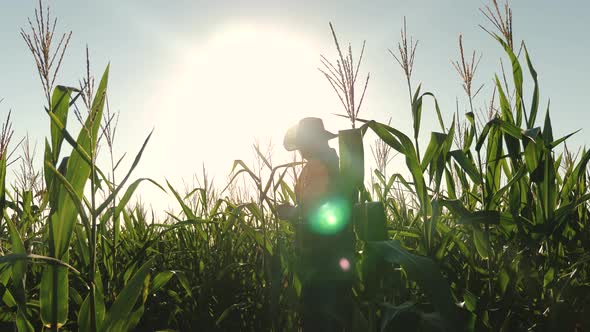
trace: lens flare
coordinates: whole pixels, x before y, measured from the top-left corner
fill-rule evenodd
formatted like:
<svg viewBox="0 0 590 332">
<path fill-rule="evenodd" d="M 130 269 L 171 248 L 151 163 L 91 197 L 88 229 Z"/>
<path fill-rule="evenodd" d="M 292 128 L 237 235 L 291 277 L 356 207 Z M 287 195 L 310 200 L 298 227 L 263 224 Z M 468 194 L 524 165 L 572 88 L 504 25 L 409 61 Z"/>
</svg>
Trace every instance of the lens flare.
<svg viewBox="0 0 590 332">
<path fill-rule="evenodd" d="M 316 210 L 311 213 L 310 218 L 310 227 L 313 232 L 324 235 L 332 235 L 340 232 L 347 226 L 350 220 L 350 206 L 346 200 L 339 198 L 333 198 L 320 205 Z"/>
<path fill-rule="evenodd" d="M 349 271 L 351 266 L 350 261 L 346 258 L 341 258 L 339 262 L 339 265 L 341 269 L 345 272 Z"/>
</svg>

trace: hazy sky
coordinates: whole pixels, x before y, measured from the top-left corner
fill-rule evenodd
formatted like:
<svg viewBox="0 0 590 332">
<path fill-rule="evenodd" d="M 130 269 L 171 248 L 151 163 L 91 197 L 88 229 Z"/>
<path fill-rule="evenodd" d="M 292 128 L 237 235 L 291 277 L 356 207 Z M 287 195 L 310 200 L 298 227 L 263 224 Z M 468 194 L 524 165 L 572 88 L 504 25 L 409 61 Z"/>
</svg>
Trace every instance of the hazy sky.
<svg viewBox="0 0 590 332">
<path fill-rule="evenodd" d="M 458 35 L 462 33 L 465 50 L 484 54 L 473 84 L 485 86 L 475 103 L 478 107 L 489 101 L 494 74 L 499 72 L 499 58 L 509 65 L 496 42 L 477 25 L 491 26 L 478 11 L 487 1 L 458 0 L 440 1 L 165 1 L 146 0 L 104 1 L 51 1 L 52 14 L 58 16 L 57 32 L 74 31 L 57 83 L 76 86 L 85 71 L 85 44 L 90 45 L 91 67 L 97 80 L 110 61 L 109 103 L 113 111 L 120 111 L 117 155 L 128 152 L 127 165 L 151 129 L 155 128 L 154 136 L 135 175 L 164 182 L 164 176 L 177 186 L 200 170 L 203 162 L 222 186 L 234 159 L 252 160 L 252 144 L 256 136 L 264 143 L 272 139 L 277 165 L 290 157 L 282 151 L 282 133 L 302 116 L 324 117 L 328 129 L 334 132 L 347 127 L 349 123 L 330 114 L 343 111 L 331 87 L 318 70 L 320 53 L 331 59 L 337 58 L 328 24 L 333 21 L 341 43 L 352 42 L 354 53 L 358 55 L 363 39 L 367 44 L 361 73 L 371 72 L 371 78 L 360 116 L 385 122 L 391 117 L 393 125 L 410 135 L 411 117 L 403 73 L 387 50 L 396 47 L 403 18 L 407 17 L 409 35 L 419 40 L 413 79 L 414 87 L 423 82 L 423 89 L 434 92 L 439 100 L 445 119 L 449 124 L 457 103 L 462 114 L 467 106 L 460 80 L 450 61 L 458 58 Z M 583 129 L 568 142 L 575 147 L 589 144 L 587 104 L 590 40 L 587 36 L 590 26 L 587 16 L 590 6 L 587 1 L 521 1 L 512 2 L 515 41 L 525 40 L 540 79 L 542 118 L 549 97 L 555 137 Z M 27 28 L 27 17 L 33 17 L 37 0 L 3 0 L 0 5 L 0 100 L 1 119 L 11 110 L 16 139 L 28 134 L 38 144 L 37 155 L 42 155 L 43 138 L 49 134 L 49 119 L 43 110 L 44 98 L 33 60 L 19 34 L 20 27 Z M 425 108 L 422 147 L 426 148 L 430 130 L 438 130 L 432 106 L 429 102 Z M 164 201 L 164 195 L 150 192 L 145 200 Z M 532 84 L 526 80 L 526 99 L 530 100 Z M 371 160 L 369 146 L 373 138 L 366 139 L 367 163 Z"/>
</svg>

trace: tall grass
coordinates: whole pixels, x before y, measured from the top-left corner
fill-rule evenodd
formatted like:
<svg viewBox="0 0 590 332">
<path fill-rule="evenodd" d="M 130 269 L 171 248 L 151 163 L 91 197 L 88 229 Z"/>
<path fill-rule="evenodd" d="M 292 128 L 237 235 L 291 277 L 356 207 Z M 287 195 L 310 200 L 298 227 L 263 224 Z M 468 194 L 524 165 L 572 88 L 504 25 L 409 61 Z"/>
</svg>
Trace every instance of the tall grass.
<svg viewBox="0 0 590 332">
<path fill-rule="evenodd" d="M 358 118 L 369 75 L 359 97 L 354 93 L 362 55 L 355 65 L 351 47 L 345 56 L 331 26 L 338 56 L 335 65 L 322 56 L 323 72 L 337 93 L 353 128 L 339 131 L 341 167 L 356 203 L 353 216 L 356 237 L 354 331 L 400 330 L 455 331 L 589 330 L 590 288 L 589 173 L 590 151 L 574 152 L 562 145 L 569 136 L 554 138 L 549 108 L 540 111 L 539 81 L 525 43 L 520 53 L 514 50 L 511 10 L 494 2 L 481 11 L 494 27 L 489 36 L 503 49 L 512 66 L 506 79 L 495 78 L 489 120 L 476 115 L 477 89 L 472 89 L 478 61 L 476 53 L 466 59 L 461 37 L 456 68 L 461 77 L 470 107 L 462 124 L 454 116 L 447 127 L 434 94 L 412 86 L 411 76 L 417 42 L 408 41 L 405 19 L 398 54 L 392 53 L 406 76 L 414 129 L 409 136 L 387 124 Z M 102 331 L 197 330 L 298 330 L 301 282 L 293 225 L 276 217 L 277 205 L 294 202 L 293 174 L 302 164 L 297 160 L 274 165 L 271 152 L 254 145 L 258 163 L 252 167 L 237 159 L 226 187 L 219 191 L 204 170 L 195 187 L 181 190 L 144 177 L 127 184 L 149 141 L 150 133 L 128 169 L 122 172 L 113 151 L 116 121 L 107 106 L 109 66 L 94 87 L 89 61 L 79 89 L 53 84 L 70 34 L 64 34 L 56 49 L 52 49 L 49 11 L 40 7 L 31 34 L 22 31 L 35 59 L 47 102 L 45 107 L 51 130 L 45 142 L 41 180 L 25 147 L 21 178 L 11 188 L 4 183 L 11 159 L 9 149 L 12 133 L 8 118 L 0 134 L 0 250 L 0 327 L 4 330 Z M 179 210 L 159 219 L 140 203 L 131 203 L 140 183 L 150 183 L 174 196 Z M 431 133 L 427 147 L 418 147 L 424 99 L 432 97 L 441 131 Z M 370 130 L 380 138 L 372 152 L 378 161 L 370 189 L 365 187 L 363 138 Z M 405 159 L 406 169 L 389 173 L 387 169 L 393 153 Z M 100 144 L 106 144 L 110 157 L 106 166 L 96 164 Z M 83 128 L 73 134 L 67 121 L 71 112 L 77 113 Z M 532 84 L 530 98 L 525 100 L 525 82 Z M 66 157 L 64 143 L 73 148 Z"/>
</svg>

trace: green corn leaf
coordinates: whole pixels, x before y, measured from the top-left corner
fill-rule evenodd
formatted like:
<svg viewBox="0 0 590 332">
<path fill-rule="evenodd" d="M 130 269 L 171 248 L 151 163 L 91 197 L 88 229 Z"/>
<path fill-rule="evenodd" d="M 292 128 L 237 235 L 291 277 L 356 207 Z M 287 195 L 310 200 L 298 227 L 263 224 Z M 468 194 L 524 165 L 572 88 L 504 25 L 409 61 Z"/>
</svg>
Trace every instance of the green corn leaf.
<svg viewBox="0 0 590 332">
<path fill-rule="evenodd" d="M 13 222 L 4 211 L 4 218 L 7 222 L 10 235 L 11 239 L 12 251 L 15 254 L 19 254 L 26 255 L 26 251 L 21 236 Z M 12 268 L 12 277 L 14 282 L 21 285 L 25 275 L 26 269 L 26 261 L 14 261 Z"/>
<path fill-rule="evenodd" d="M 500 43 L 509 57 L 511 61 L 513 78 L 516 92 L 516 112 L 517 116 L 516 121 L 516 125 L 520 127 L 522 122 L 522 118 L 523 112 L 522 108 L 523 90 L 523 78 L 522 69 L 517 57 L 513 51 L 510 47 L 501 37 L 496 34 L 492 34 L 496 40 Z"/>
<path fill-rule="evenodd" d="M 481 230 L 478 225 L 477 227 L 473 227 L 473 240 L 477 251 L 482 258 L 487 259 L 490 255 L 489 249 L 490 247 L 488 238 L 486 236 L 482 230 Z"/>
<path fill-rule="evenodd" d="M 434 94 L 430 92 L 424 92 L 421 98 L 425 96 L 429 96 L 433 98 L 435 105 L 435 109 L 437 116 L 438 121 L 442 131 L 445 132 L 446 132 L 446 130 L 443 119 L 441 113 L 438 101 Z"/>
<path fill-rule="evenodd" d="M 464 298 L 465 306 L 469 311 L 474 312 L 476 308 L 477 304 L 477 297 L 472 293 L 468 290 L 465 290 L 463 297 Z"/>
<path fill-rule="evenodd" d="M 34 254 L 28 254 L 13 253 L 9 254 L 0 256 L 0 265 L 8 263 L 12 264 L 19 261 L 24 260 L 31 260 L 39 263 L 43 263 L 49 265 L 54 265 L 64 267 L 74 273 L 75 275 L 80 276 L 80 272 L 69 264 L 57 259 L 52 257 Z"/>
<path fill-rule="evenodd" d="M 181 271 L 175 271 L 175 274 L 181 285 L 189 297 L 192 297 L 192 289 L 191 289 L 189 281 L 185 273 Z"/>
<path fill-rule="evenodd" d="M 534 68 L 530 59 L 528 51 L 523 41 L 523 46 L 527 63 L 529 70 L 534 82 L 534 86 L 533 97 L 531 103 L 531 107 L 529 111 L 528 121 L 527 128 L 533 128 L 535 123 L 539 105 L 539 88 L 536 70 Z"/>
<path fill-rule="evenodd" d="M 571 176 L 567 177 L 561 191 L 561 197 L 565 197 L 565 196 L 569 195 L 574 188 L 579 185 L 585 176 L 586 168 L 590 159 L 590 150 L 584 151 L 577 164 L 572 172 Z"/>
<path fill-rule="evenodd" d="M 421 123 L 422 108 L 424 97 L 428 96 L 433 98 L 435 105 L 435 111 L 442 131 L 444 132 L 446 131 L 439 106 L 438 101 L 434 94 L 430 92 L 426 92 L 420 95 L 421 86 L 419 86 L 415 92 L 412 101 L 412 114 L 414 133 L 414 138 L 418 139 Z"/>
<path fill-rule="evenodd" d="M 511 188 L 514 184 L 522 179 L 526 174 L 526 168 L 523 164 L 517 171 L 510 179 L 506 184 L 506 185 L 501 188 L 492 196 L 491 201 L 496 203 L 499 204 L 500 199 L 504 196 L 505 192 Z"/>
<path fill-rule="evenodd" d="M 174 272 L 172 271 L 162 271 L 157 274 L 153 279 L 149 292 L 151 294 L 155 293 L 168 283 L 174 274 Z"/>
<path fill-rule="evenodd" d="M 434 259 L 438 262 L 440 262 L 445 256 L 447 252 L 453 249 L 453 246 L 451 242 L 453 237 L 453 232 L 449 231 L 444 236 L 442 240 L 439 244 L 435 254 Z"/>
<path fill-rule="evenodd" d="M 546 288 L 554 279 L 555 275 L 555 271 L 553 267 L 551 267 L 545 272 L 543 280 L 543 287 Z"/>
<path fill-rule="evenodd" d="M 141 305 L 140 307 L 135 310 L 131 313 L 128 319 L 120 323 L 116 328 L 116 330 L 121 331 L 133 331 L 134 329 L 140 321 L 142 316 L 143 316 L 145 309 L 145 305 Z"/>
<path fill-rule="evenodd" d="M 412 175 L 414 182 L 415 191 L 421 204 L 421 208 L 425 216 L 430 214 L 431 207 L 427 189 L 422 170 L 417 154 L 416 150 L 410 138 L 394 128 L 374 121 L 369 121 L 366 125 L 370 128 L 386 143 L 406 156 L 406 164 Z M 401 148 L 397 145 L 398 143 L 401 144 Z M 392 140 L 394 135 L 396 139 Z"/>
<path fill-rule="evenodd" d="M 261 194 L 262 197 L 267 197 L 268 193 L 271 187 L 275 192 L 277 190 L 284 177 L 289 169 L 290 168 L 300 165 L 305 164 L 302 162 L 290 162 L 292 163 L 288 163 L 280 165 L 279 165 L 273 168 L 271 168 L 271 172 L 269 175 L 269 180 L 266 185 Z M 284 169 L 283 173 L 280 175 L 278 180 L 274 187 L 270 186 L 273 184 L 273 180 L 276 173 L 279 169 Z"/>
<path fill-rule="evenodd" d="M 524 151 L 525 161 L 526 166 L 529 173 L 533 173 L 539 166 L 539 161 L 541 157 L 541 151 L 542 149 L 536 141 L 532 141 L 534 142 L 529 142 L 526 146 Z"/>
<path fill-rule="evenodd" d="M 178 193 L 166 179 L 166 182 L 169 188 L 175 197 L 177 201 L 180 205 L 184 213 L 188 219 L 195 220 L 201 219 L 197 217 L 190 208 L 186 204 Z M 199 227 L 196 228 L 196 229 L 201 238 L 205 241 L 207 241 L 207 236 L 203 230 Z"/>
<path fill-rule="evenodd" d="M 91 158 L 88 151 L 83 148 L 72 136 L 56 116 L 56 115 L 46 110 L 51 119 L 52 123 L 61 129 L 64 138 L 87 164 L 89 165 L 92 163 Z M 102 170 L 95 165 L 95 170 L 109 187 L 110 189 L 110 183 L 107 177 Z M 62 164 L 64 160 L 68 161 L 70 157 L 62 158 Z M 66 164 L 64 164 L 63 169 L 67 169 Z M 46 155 L 46 160 L 51 160 Z M 60 164 L 59 170 L 61 171 L 62 167 Z"/>
<path fill-rule="evenodd" d="M 282 180 L 280 183 L 281 190 L 283 193 L 285 199 L 287 199 L 292 202 L 295 202 L 296 199 L 295 194 L 292 188 L 284 182 Z"/>
<path fill-rule="evenodd" d="M 450 210 L 452 214 L 456 217 L 461 218 L 471 213 L 464 205 L 462 201 L 457 199 L 452 200 L 448 200 L 442 199 L 440 201 L 443 206 Z"/>
<path fill-rule="evenodd" d="M 76 193 L 75 189 L 69 181 L 56 169 L 50 164 L 48 163 L 44 166 L 52 173 L 55 180 L 60 183 L 67 194 L 80 217 L 84 226 L 85 226 L 88 233 L 90 232 L 90 222 L 85 212 L 84 208 L 82 204 L 82 198 Z"/>
<path fill-rule="evenodd" d="M 89 266 L 90 262 L 90 258 L 89 249 L 87 243 L 88 236 L 84 231 L 85 227 L 80 224 L 76 225 L 74 230 L 76 238 L 75 239 L 75 244 L 77 252 L 77 255 L 79 255 L 81 262 L 83 266 Z"/>
<path fill-rule="evenodd" d="M 218 318 L 215 323 L 215 325 L 219 327 L 223 321 L 224 321 L 228 318 L 231 313 L 237 310 L 245 304 L 242 303 L 236 303 L 232 304 L 224 310 Z"/>
<path fill-rule="evenodd" d="M 223 199 L 217 199 L 215 203 L 211 209 L 210 209 L 208 218 L 211 219 L 212 219 L 218 215 L 222 204 L 225 202 Z"/>
<path fill-rule="evenodd" d="M 16 324 L 18 332 L 34 332 L 35 330 L 33 326 L 29 321 L 26 316 L 26 314 L 24 310 L 19 310 L 17 313 L 16 320 Z"/>
<path fill-rule="evenodd" d="M 45 327 L 51 328 L 55 322 L 58 328 L 64 325 L 67 321 L 68 309 L 68 291 L 69 287 L 68 276 L 68 271 L 65 266 L 49 265 L 44 270 L 41 278 L 40 293 L 39 297 L 40 301 L 40 310 L 41 318 Z M 67 260 L 68 253 L 62 257 Z"/>
<path fill-rule="evenodd" d="M 406 153 L 405 147 L 403 146 L 401 142 L 384 127 L 385 125 L 377 123 L 373 121 L 371 121 L 362 126 L 368 128 L 370 127 L 384 142 L 390 146 L 395 150 L 405 155 Z M 406 137 L 404 138 L 410 139 Z"/>
<path fill-rule="evenodd" d="M 556 182 L 556 172 L 555 166 L 553 160 L 553 156 L 551 151 L 546 151 L 544 154 L 544 165 L 543 169 L 544 171 L 543 180 L 541 184 L 543 202 L 542 203 L 543 208 L 544 212 L 544 219 L 546 222 L 553 219 L 554 212 L 556 209 L 557 199 Z"/>
<path fill-rule="evenodd" d="M 554 148 L 572 136 L 582 130 L 580 129 L 573 132 L 550 143 L 547 147 L 550 150 Z"/>
<path fill-rule="evenodd" d="M 115 198 L 119 191 L 123 188 L 125 184 L 128 180 L 133 171 L 139 163 L 142 155 L 148 143 L 153 132 L 153 129 L 145 140 L 140 150 L 136 156 L 129 170 L 121 182 L 104 201 L 96 210 L 95 213 L 98 215 L 102 213 L 109 205 Z M 147 179 L 154 184 L 162 190 L 165 191 L 159 184 L 152 180 Z M 140 181 L 138 179 L 135 183 L 130 186 L 136 188 Z"/>
<path fill-rule="evenodd" d="M 123 196 L 119 201 L 115 208 L 114 218 L 117 219 L 123 210 L 127 205 L 133 196 L 140 183 L 146 181 L 150 182 L 163 191 L 166 192 L 166 190 L 159 184 L 155 181 L 149 178 L 140 178 L 131 183 L 125 192 Z M 101 217 L 101 222 L 105 222 L 113 216 L 113 210 L 108 208 Z"/>
<path fill-rule="evenodd" d="M 0 159 L 0 226 L 2 226 L 1 222 L 3 218 L 7 217 L 6 212 L 5 214 L 7 204 L 6 197 L 6 185 L 7 157 L 5 152 Z M 5 218 L 8 219 L 10 218 Z"/>
<path fill-rule="evenodd" d="M 259 247 L 262 248 L 266 249 L 267 252 L 272 256 L 274 251 L 273 248 L 272 244 L 268 238 L 268 237 L 265 238 L 262 234 L 244 222 L 242 222 L 241 226 L 244 230 L 244 234 L 248 236 L 253 240 L 254 240 Z M 242 218 L 238 218 L 238 220 L 242 220 Z"/>
<path fill-rule="evenodd" d="M 488 141 L 486 157 L 485 188 L 485 197 L 491 197 L 495 191 L 499 189 L 502 174 L 501 170 L 503 161 L 502 156 L 503 154 L 502 133 L 497 126 L 490 130 L 490 135 Z M 486 209 L 490 208 L 488 200 L 485 207 Z M 502 122 L 501 120 L 496 123 Z"/>
<path fill-rule="evenodd" d="M 55 188 L 52 184 L 52 173 L 47 170 L 45 165 L 44 174 L 45 184 L 48 191 L 48 197 L 56 197 Z M 47 163 L 51 164 L 53 163 L 52 158 L 52 154 L 51 147 L 47 138 L 45 138 L 44 162 L 46 165 Z M 56 200 L 49 200 L 49 204 L 57 204 Z M 55 208 L 55 207 L 50 205 L 50 208 Z"/>
<path fill-rule="evenodd" d="M 149 277 L 149 270 L 153 264 L 153 260 L 149 260 L 141 266 L 129 281 L 125 287 L 117 297 L 112 305 L 109 309 L 101 326 L 99 331 L 104 332 L 111 332 L 120 331 L 116 329 L 118 325 L 124 323 L 129 316 L 138 298 L 142 291 L 146 278 Z"/>
<path fill-rule="evenodd" d="M 480 151 L 482 146 L 486 141 L 486 139 L 490 132 L 494 128 L 499 128 L 505 133 L 517 139 L 522 139 L 524 134 L 520 128 L 513 124 L 507 121 L 503 120 L 499 118 L 494 118 L 485 125 L 477 141 L 476 148 L 477 151 Z M 488 144 L 490 140 L 492 139 L 489 139 Z"/>
<path fill-rule="evenodd" d="M 483 145 L 486 141 L 486 139 L 490 131 L 490 130 L 494 124 L 494 119 L 486 124 L 479 135 L 476 140 L 476 151 L 480 151 Z"/>
<path fill-rule="evenodd" d="M 50 212 L 50 224 L 51 256 L 67 262 L 68 250 L 78 212 L 83 210 L 80 202 L 76 202 L 73 198 L 82 197 L 86 182 L 90 174 L 91 168 L 87 158 L 78 151 L 91 151 L 96 144 L 97 135 L 102 117 L 102 112 L 105 101 L 109 67 L 107 66 L 100 83 L 89 114 L 79 135 L 71 155 L 68 159 L 65 174 L 59 173 L 51 163 L 46 163 L 46 167 L 51 167 L 54 175 L 59 174 L 62 187 L 49 198 L 58 203 L 50 205 L 56 208 Z M 58 327 L 67 320 L 68 312 L 68 285 L 67 268 L 60 266 L 50 266 L 43 271 L 40 297 L 41 317 L 45 326 L 57 323 Z M 58 126 L 66 139 L 65 128 L 54 112 L 48 112 L 54 123 Z"/>
<path fill-rule="evenodd" d="M 455 150 L 450 152 L 450 154 L 455 160 L 459 165 L 463 171 L 467 174 L 474 183 L 478 185 L 482 183 L 481 176 L 473 160 L 467 156 L 463 150 Z"/>
<path fill-rule="evenodd" d="M 401 265 L 407 273 L 410 280 L 415 280 L 418 284 L 430 298 L 434 306 L 452 330 L 456 323 L 455 321 L 456 317 L 454 301 L 453 301 L 449 285 L 442 275 L 439 269 L 433 261 L 426 257 L 413 254 L 404 249 L 398 241 L 390 240 L 391 241 L 368 242 L 367 245 L 371 247 L 388 262 Z"/>
<path fill-rule="evenodd" d="M 453 176 L 449 168 L 445 167 L 445 180 L 446 184 L 447 194 L 450 199 L 457 199 L 457 197 L 455 183 Z"/>
<path fill-rule="evenodd" d="M 443 133 L 431 132 L 431 139 L 426 151 L 422 159 L 421 165 L 422 171 L 426 170 L 426 167 L 430 164 L 433 159 L 437 158 L 440 153 L 441 153 L 441 149 L 448 136 L 448 135 Z"/>
<path fill-rule="evenodd" d="M 506 121 L 501 120 L 497 119 L 496 122 L 500 129 L 505 133 L 516 139 L 522 139 L 523 135 L 523 131 L 517 126 Z"/>
<path fill-rule="evenodd" d="M 52 228 L 55 253 L 54 254 L 56 258 L 61 258 L 67 250 L 72 234 L 74 225 L 76 220 L 77 210 L 74 204 L 66 190 L 60 190 L 59 195 L 57 200 L 59 208 L 51 217 L 51 228 Z M 109 68 L 108 65 L 99 84 L 99 86 L 89 114 L 80 133 L 76 142 L 84 151 L 90 151 L 96 145 L 97 135 L 102 117 L 102 113 L 105 102 Z M 75 193 L 81 198 L 84 188 L 91 171 L 90 164 L 74 149 L 67 163 L 67 170 L 65 177 L 72 187 Z"/>
<path fill-rule="evenodd" d="M 58 86 L 54 88 L 53 94 L 51 98 L 51 107 L 50 111 L 60 120 L 64 127 L 67 125 L 68 112 L 69 108 L 69 102 L 71 97 L 72 89 L 70 88 L 58 85 Z M 63 141 L 63 134 L 61 129 L 52 122 L 51 125 L 51 153 L 52 157 L 51 162 L 55 165 L 59 159 L 59 155 L 61 150 L 61 146 Z"/>
<path fill-rule="evenodd" d="M 421 121 L 422 105 L 422 96 L 418 97 L 420 93 L 421 87 L 421 83 L 416 90 L 413 97 L 412 102 L 411 109 L 412 107 L 412 115 L 414 132 L 414 136 L 416 139 L 419 135 L 420 125 Z"/>
<path fill-rule="evenodd" d="M 95 294 L 94 298 L 95 308 L 96 328 L 92 329 L 91 319 L 90 304 L 91 299 L 90 293 L 87 295 L 79 309 L 78 318 L 78 325 L 80 331 L 99 331 L 102 324 L 104 320 L 106 311 L 105 307 L 104 298 L 104 293 L 100 274 L 98 270 L 97 271 L 94 279 L 95 281 Z"/>
<path fill-rule="evenodd" d="M 32 326 L 27 317 L 26 300 L 24 278 L 26 271 L 26 260 L 16 260 L 12 266 L 12 278 L 14 286 L 14 290 L 13 291 L 17 305 L 17 312 L 16 323 L 19 332 L 25 332 L 34 331 Z M 18 231 L 11 219 L 7 216 L 4 210 L 5 221 L 6 219 L 10 233 L 13 254 L 22 255 L 26 255 L 24 244 Z"/>
<path fill-rule="evenodd" d="M 264 217 L 263 214 L 262 210 L 259 205 L 255 204 L 246 204 L 246 207 L 247 209 L 256 220 L 263 220 Z"/>
<path fill-rule="evenodd" d="M 10 279 L 12 275 L 12 270 L 7 264 L 0 267 L 0 296 L 4 304 L 9 307 L 13 307 L 17 306 L 16 301 L 10 290 L 6 288 Z"/>
<path fill-rule="evenodd" d="M 510 133 L 504 136 L 504 140 L 505 140 L 508 153 L 514 165 L 518 165 L 520 161 L 520 146 L 519 141 L 517 136 L 523 136 L 519 127 L 521 125 L 519 124 L 515 126 L 511 108 L 510 109 L 510 104 L 506 97 L 502 88 L 499 80 L 496 75 L 496 83 L 500 98 L 500 103 L 502 111 L 502 120 L 507 123 L 505 125 L 499 124 L 504 131 Z"/>
<path fill-rule="evenodd" d="M 496 88 L 498 92 L 499 96 L 501 112 L 501 118 L 505 121 L 511 124 L 515 124 L 515 121 L 513 117 L 513 114 L 510 103 L 504 91 L 501 83 L 497 75 L 495 75 Z"/>
<path fill-rule="evenodd" d="M 476 211 L 465 214 L 459 218 L 459 223 L 464 224 L 472 225 L 479 224 L 491 224 L 498 225 L 502 223 L 506 224 L 510 224 L 514 223 L 513 217 L 509 214 L 504 212 L 496 211 Z"/>
<path fill-rule="evenodd" d="M 543 135 L 543 140 L 545 144 L 545 146 L 550 146 L 550 144 L 554 141 L 553 136 L 552 126 L 551 123 L 549 111 L 549 106 L 548 104 L 546 114 L 542 137 Z"/>
<path fill-rule="evenodd" d="M 232 176 L 228 182 L 228 185 L 220 192 L 225 192 L 225 191 L 241 173 L 247 173 L 254 181 L 257 186 L 261 186 L 261 181 L 257 175 L 241 160 L 234 160 L 234 162 L 231 170 Z M 241 166 L 241 169 L 236 172 L 235 171 L 237 167 L 237 166 Z"/>
<path fill-rule="evenodd" d="M 437 226 L 441 213 L 441 209 L 442 207 L 438 199 L 433 199 L 431 203 L 432 209 L 432 214 L 430 219 L 425 222 L 425 230 L 427 242 L 427 248 L 429 255 L 432 251 L 434 246 L 434 239 L 436 234 Z"/>
</svg>

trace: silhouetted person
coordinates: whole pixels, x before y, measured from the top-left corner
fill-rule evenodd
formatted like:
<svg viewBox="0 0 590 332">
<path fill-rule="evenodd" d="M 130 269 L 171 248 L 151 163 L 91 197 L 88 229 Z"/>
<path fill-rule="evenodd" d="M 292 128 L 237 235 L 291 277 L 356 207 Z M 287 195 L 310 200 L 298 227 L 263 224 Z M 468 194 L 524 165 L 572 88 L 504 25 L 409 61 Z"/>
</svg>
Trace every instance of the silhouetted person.
<svg viewBox="0 0 590 332">
<path fill-rule="evenodd" d="M 285 206 L 279 207 L 279 217 L 291 220 L 296 224 L 296 240 L 301 262 L 298 272 L 302 280 L 302 295 L 301 308 L 303 331 L 337 331 L 350 330 L 352 311 L 353 238 L 350 223 L 350 202 L 346 200 L 342 192 L 342 183 L 339 170 L 339 159 L 335 150 L 329 147 L 328 141 L 337 136 L 325 130 L 322 120 L 318 118 L 304 118 L 285 135 L 284 146 L 288 151 L 298 150 L 307 162 L 297 179 L 295 189 L 297 207 Z"/>
</svg>

